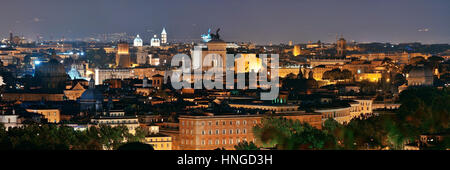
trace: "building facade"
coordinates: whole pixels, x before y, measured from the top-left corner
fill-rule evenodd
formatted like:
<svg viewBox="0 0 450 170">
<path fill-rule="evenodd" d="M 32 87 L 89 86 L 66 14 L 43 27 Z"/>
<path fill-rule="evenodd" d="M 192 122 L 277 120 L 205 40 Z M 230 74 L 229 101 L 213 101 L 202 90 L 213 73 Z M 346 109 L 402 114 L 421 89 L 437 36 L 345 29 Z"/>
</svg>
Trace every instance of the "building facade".
<svg viewBox="0 0 450 170">
<path fill-rule="evenodd" d="M 48 123 L 59 123 L 61 119 L 61 114 L 59 109 L 47 109 L 41 108 L 43 109 L 37 108 L 33 109 L 26 109 L 26 111 L 43 115 L 46 120 L 47 118 Z"/>
<path fill-rule="evenodd" d="M 222 147 L 228 150 L 234 149 L 234 146 L 242 141 L 257 142 L 252 131 L 252 127 L 260 123 L 261 119 L 261 116 L 240 116 L 235 115 L 231 116 L 183 116 L 179 117 L 180 123 L 179 131 L 180 141 L 180 150 L 211 150 Z"/>
<path fill-rule="evenodd" d="M 257 140 L 253 133 L 253 127 L 259 125 L 264 115 L 209 115 L 207 116 L 179 116 L 179 149 L 184 150 L 213 150 L 219 148 L 224 148 L 227 150 L 234 150 L 234 146 L 243 141 L 252 142 L 260 146 L 260 141 Z M 309 124 L 316 128 L 321 129 L 322 123 L 321 115 L 317 114 L 278 114 L 278 116 L 293 120 L 297 120 L 301 122 Z"/>
</svg>

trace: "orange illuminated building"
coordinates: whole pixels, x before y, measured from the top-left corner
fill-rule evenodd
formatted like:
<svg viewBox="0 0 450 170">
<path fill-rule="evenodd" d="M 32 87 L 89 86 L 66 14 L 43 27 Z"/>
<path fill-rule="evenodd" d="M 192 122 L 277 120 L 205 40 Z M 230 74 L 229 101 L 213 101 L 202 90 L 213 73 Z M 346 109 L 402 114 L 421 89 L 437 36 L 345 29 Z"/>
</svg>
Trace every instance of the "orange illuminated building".
<svg viewBox="0 0 450 170">
<path fill-rule="evenodd" d="M 262 115 L 211 115 L 205 116 L 179 116 L 179 149 L 184 150 L 212 150 L 223 147 L 227 150 L 233 150 L 235 145 L 243 141 L 253 142 L 259 145 L 259 143 L 253 134 L 253 127 L 261 123 Z M 288 119 L 298 120 L 301 122 L 306 122 L 317 128 L 321 129 L 322 120 L 320 114 L 287 114 L 282 116 Z"/>
<path fill-rule="evenodd" d="M 49 123 L 59 123 L 61 119 L 60 112 L 60 110 L 58 109 L 51 109 L 41 108 L 38 108 L 34 109 L 26 109 L 27 112 L 30 112 L 40 114 L 44 116 L 44 118 L 46 118 Z"/>
<path fill-rule="evenodd" d="M 3 93 L 2 96 L 2 100 L 5 101 L 63 101 L 64 97 L 64 93 L 48 93 L 28 92 L 15 92 L 17 93 L 11 92 L 13 93 L 9 92 L 7 93 Z"/>
</svg>

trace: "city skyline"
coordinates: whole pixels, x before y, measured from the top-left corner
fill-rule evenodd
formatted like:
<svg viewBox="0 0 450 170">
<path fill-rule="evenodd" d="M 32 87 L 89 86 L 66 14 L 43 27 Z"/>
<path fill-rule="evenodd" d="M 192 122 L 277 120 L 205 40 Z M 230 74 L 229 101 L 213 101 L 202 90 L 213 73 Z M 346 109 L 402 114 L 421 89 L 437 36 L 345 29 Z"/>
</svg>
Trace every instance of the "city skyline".
<svg viewBox="0 0 450 170">
<path fill-rule="evenodd" d="M 201 0 L 188 2 L 175 0 L 167 1 L 124 1 L 120 0 L 108 1 L 101 0 L 95 1 L 61 1 L 47 0 L 38 2 L 25 0 L 4 2 L 0 10 L 0 20 L 3 24 L 0 28 L 0 37 L 6 38 L 10 32 L 32 39 L 39 35 L 47 39 L 75 39 L 88 37 L 96 34 L 125 32 L 129 35 L 141 34 L 146 44 L 153 34 L 159 34 L 164 26 L 167 30 L 170 41 L 200 41 L 200 35 L 207 32 L 208 28 L 221 28 L 221 34 L 225 41 L 244 42 L 253 42 L 259 44 L 270 44 L 287 43 L 291 40 L 295 43 L 305 43 L 309 41 L 335 42 L 337 36 L 343 35 L 348 41 L 365 42 L 389 42 L 394 43 L 419 42 L 427 44 L 440 43 L 450 43 L 450 24 L 447 20 L 450 16 L 450 2 L 437 0 L 429 2 L 416 0 L 410 1 L 400 0 L 392 2 L 388 1 L 304 1 L 245 1 L 241 2 L 205 1 Z"/>
</svg>

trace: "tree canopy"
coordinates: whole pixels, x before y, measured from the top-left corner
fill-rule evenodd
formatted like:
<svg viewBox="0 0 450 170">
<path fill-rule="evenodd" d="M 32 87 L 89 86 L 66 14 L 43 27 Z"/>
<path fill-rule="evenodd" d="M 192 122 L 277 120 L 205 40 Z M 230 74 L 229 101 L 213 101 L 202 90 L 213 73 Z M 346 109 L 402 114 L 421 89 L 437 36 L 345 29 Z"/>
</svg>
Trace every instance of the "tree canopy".
<svg viewBox="0 0 450 170">
<path fill-rule="evenodd" d="M 301 123 L 300 121 L 283 118 L 273 117 L 267 117 L 263 118 L 260 125 L 253 128 L 255 136 L 258 140 L 262 142 L 262 147 L 275 147 L 278 149 L 285 150 L 308 149 L 335 149 L 335 141 L 332 135 L 329 135 L 320 130 L 313 127 L 306 123 Z"/>
<path fill-rule="evenodd" d="M 352 74 L 349 70 L 345 69 L 341 71 L 341 69 L 337 68 L 336 69 L 330 70 L 323 73 L 323 78 L 321 78 L 325 80 L 329 80 L 333 81 L 336 80 L 340 80 L 351 79 L 352 78 Z"/>
<path fill-rule="evenodd" d="M 33 124 L 22 127 L 10 128 L 7 132 L 1 125 L 0 132 L 0 149 L 12 150 L 93 150 L 112 149 L 116 149 L 127 141 L 134 142 L 142 140 L 145 136 L 143 130 L 139 128 L 136 131 L 136 135 L 130 134 L 127 127 L 121 126 L 114 127 L 102 125 L 99 128 L 95 127 L 91 127 L 84 131 L 79 131 L 75 130 L 71 127 L 46 124 L 42 125 Z"/>
</svg>

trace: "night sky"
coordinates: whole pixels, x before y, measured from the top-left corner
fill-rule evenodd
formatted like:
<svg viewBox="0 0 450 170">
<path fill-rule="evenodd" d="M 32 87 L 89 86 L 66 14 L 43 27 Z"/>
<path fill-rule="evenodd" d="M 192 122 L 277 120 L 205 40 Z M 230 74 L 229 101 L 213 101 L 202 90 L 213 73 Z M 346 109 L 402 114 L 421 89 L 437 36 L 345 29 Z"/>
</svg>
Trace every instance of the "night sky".
<svg viewBox="0 0 450 170">
<path fill-rule="evenodd" d="M 343 34 L 347 40 L 361 42 L 395 42 L 450 43 L 450 0 L 299 0 L 162 0 L 158 1 L 150 0 L 2 0 L 0 7 L 0 37 L 7 37 L 10 31 L 34 39 L 38 33 L 46 39 L 63 37 L 70 38 L 80 38 L 102 33 L 126 32 L 130 34 L 141 34 L 147 42 L 150 35 L 155 33 L 159 34 L 165 25 L 168 34 L 169 42 L 174 39 L 179 41 L 197 39 L 210 28 L 214 29 L 221 27 L 221 35 L 225 41 L 250 42 L 255 42 L 259 44 L 275 43 L 287 43 L 290 39 L 296 43 L 320 40 L 324 42 L 334 42 L 337 34 Z"/>
</svg>

